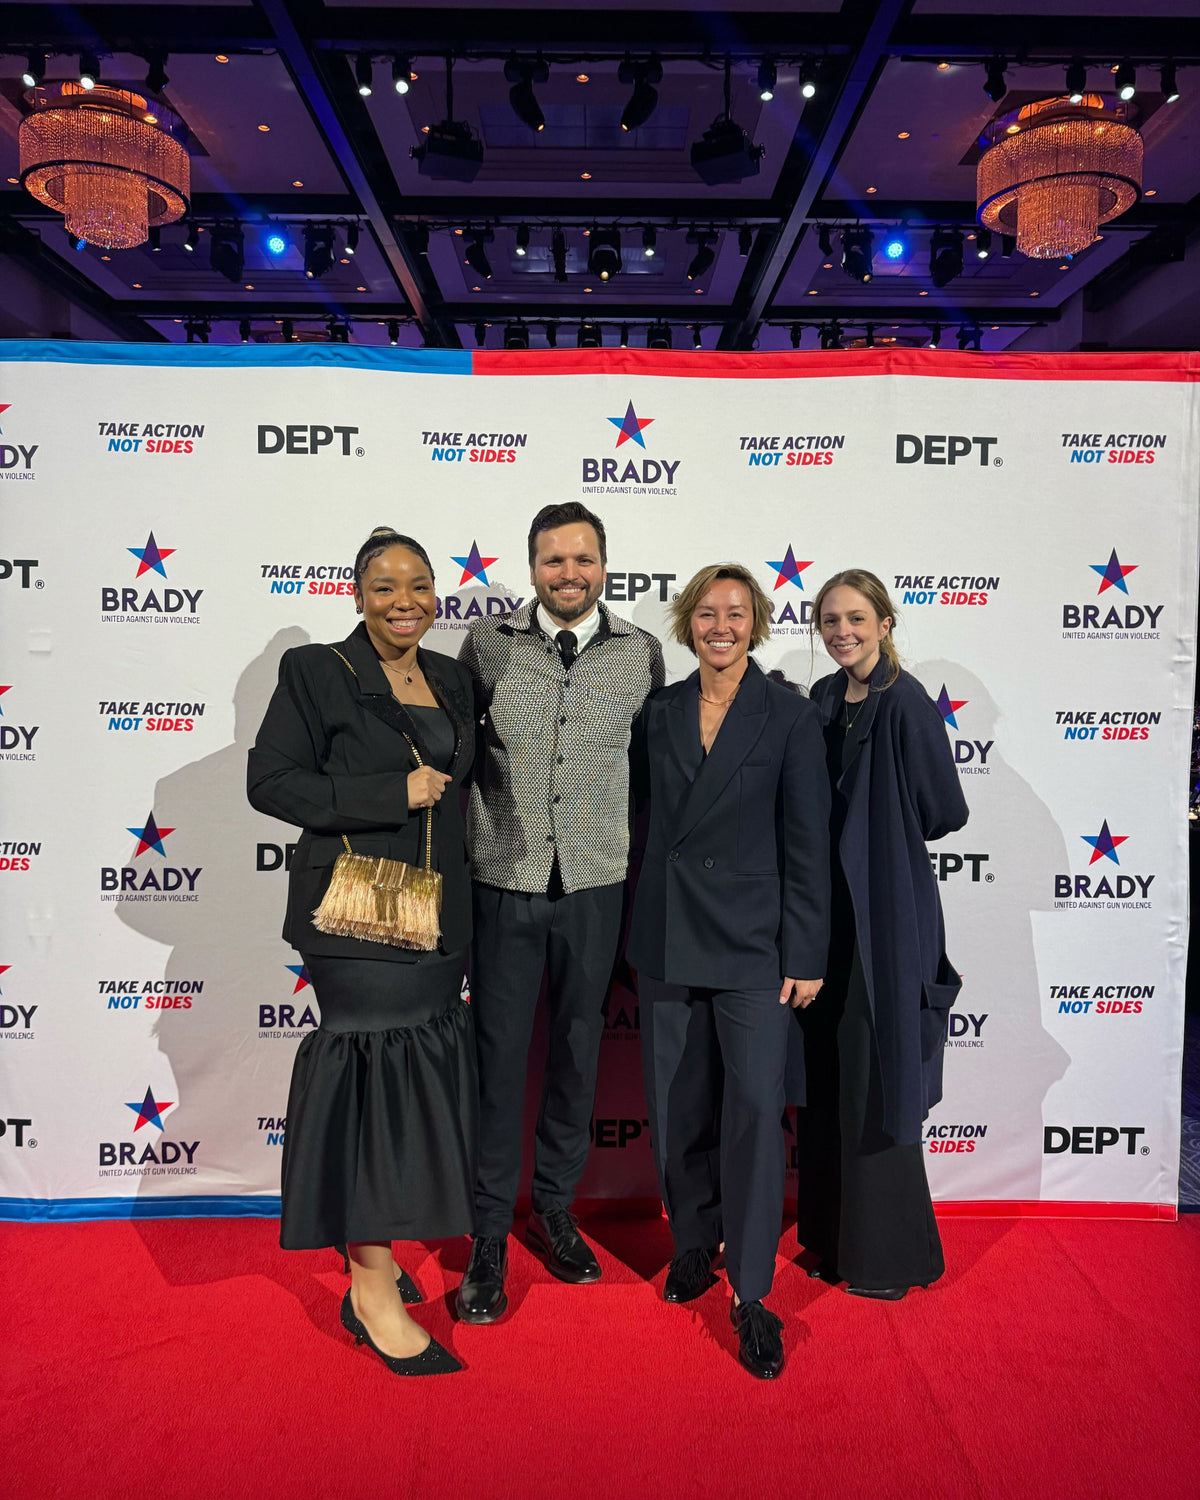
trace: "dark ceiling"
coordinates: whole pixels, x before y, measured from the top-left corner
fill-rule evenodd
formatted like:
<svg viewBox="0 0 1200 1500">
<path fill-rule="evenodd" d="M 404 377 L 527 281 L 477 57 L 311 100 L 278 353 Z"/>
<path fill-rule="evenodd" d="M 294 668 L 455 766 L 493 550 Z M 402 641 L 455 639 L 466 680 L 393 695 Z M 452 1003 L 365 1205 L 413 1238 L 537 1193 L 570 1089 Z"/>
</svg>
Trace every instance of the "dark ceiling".
<svg viewBox="0 0 1200 1500">
<path fill-rule="evenodd" d="M 1194 1 L 1090 0 L 986 0 L 727 4 L 723 9 L 547 3 L 482 6 L 341 4 L 338 0 L 138 0 L 73 5 L 0 4 L 0 267 L 0 334 L 53 337 L 81 324 L 126 340 L 183 340 L 190 320 L 206 320 L 213 342 L 264 339 L 328 337 L 331 318 L 356 342 L 501 347 L 507 324 L 525 323 L 533 347 L 576 341 L 581 320 L 598 322 L 605 344 L 644 344 L 650 323 L 672 324 L 675 347 L 816 347 L 819 325 L 839 324 L 842 337 L 926 344 L 937 326 L 950 348 L 960 327 L 978 325 L 984 348 L 1119 346 L 1150 326 L 1103 318 L 1164 267 L 1177 266 L 1200 228 L 1200 12 Z M 967 238 L 963 272 L 939 290 L 930 280 L 929 236 L 939 226 L 974 234 L 977 137 L 993 118 L 1030 99 L 1061 91 L 1065 65 L 1084 60 L 1092 89 L 1113 91 L 1112 67 L 1125 60 L 1137 66 L 1136 120 L 1145 140 L 1144 196 L 1074 260 L 1036 261 L 994 252 L 982 262 Z M 165 49 L 168 82 L 162 94 L 189 130 L 195 253 L 186 251 L 187 222 L 163 228 L 160 250 L 75 250 L 60 221 L 19 186 L 17 132 L 26 105 L 20 76 L 29 50 L 47 53 L 47 80 L 77 78 L 81 50 L 98 54 L 103 81 L 144 87 L 148 58 Z M 718 187 L 705 184 L 691 165 L 690 148 L 722 113 L 725 63 L 730 63 L 731 115 L 763 151 L 755 174 Z M 446 116 L 446 58 L 453 60 L 454 113 L 483 145 L 483 163 L 472 183 L 423 175 L 411 153 Z M 621 130 L 633 73 L 654 54 L 662 61 L 655 108 L 637 129 Z M 858 224 L 875 228 L 874 278 L 866 285 L 841 270 L 841 230 Z M 208 264 L 213 227 L 235 219 L 244 232 L 244 271 L 232 282 Z M 1198 298 L 1179 289 L 1153 340 L 1200 342 Z M 512 79 L 541 56 L 549 76 L 531 86 L 546 128 L 522 123 L 509 100 Z M 333 268 L 316 279 L 304 275 L 303 227 L 337 225 Z M 620 230 L 622 270 L 605 282 L 588 265 L 593 233 Z M 1008 94 L 997 103 L 984 93 L 987 60 L 1003 58 Z M 1159 83 L 1162 63 L 1176 63 L 1181 98 L 1167 105 Z M 465 251 L 481 230 L 489 278 L 465 262 Z M 760 100 L 759 69 L 768 62 L 778 75 L 773 99 Z M 371 58 L 372 94 L 359 95 L 358 57 Z M 907 248 L 889 261 L 881 246 L 898 228 Z M 272 227 L 291 242 L 279 257 L 264 248 Z M 555 232 L 561 231 L 566 280 L 555 279 Z M 698 250 L 708 247 L 712 264 L 688 279 Z M 343 253 L 348 226 L 360 226 L 356 255 Z M 395 70 L 413 75 L 406 96 L 392 88 Z M 645 230 L 654 230 L 655 256 L 643 253 Z M 520 226 L 528 227 L 528 253 L 517 254 Z"/>
</svg>

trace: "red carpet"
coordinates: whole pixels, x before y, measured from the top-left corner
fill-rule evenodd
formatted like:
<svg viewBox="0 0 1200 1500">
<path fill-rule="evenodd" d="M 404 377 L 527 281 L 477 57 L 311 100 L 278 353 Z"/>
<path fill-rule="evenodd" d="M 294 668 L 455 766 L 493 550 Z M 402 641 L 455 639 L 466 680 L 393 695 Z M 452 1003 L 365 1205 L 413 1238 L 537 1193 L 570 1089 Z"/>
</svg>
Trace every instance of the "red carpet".
<svg viewBox="0 0 1200 1500">
<path fill-rule="evenodd" d="M 788 1365 L 775 1385 L 757 1383 L 737 1365 L 724 1283 L 687 1309 L 660 1301 L 668 1245 L 663 1222 L 591 1218 L 583 1223 L 605 1266 L 601 1285 L 574 1289 L 555 1283 L 522 1246 L 513 1249 L 509 1317 L 490 1329 L 454 1324 L 449 1307 L 466 1258 L 466 1241 L 397 1247 L 428 1299 L 420 1319 L 467 1364 L 461 1376 L 400 1381 L 347 1339 L 337 1321 L 345 1280 L 332 1253 L 283 1254 L 274 1220 L 224 1220 L 0 1226 L 7 1309 L 0 1492 L 27 1500 L 57 1495 L 82 1500 L 370 1497 L 599 1500 L 809 1496 L 909 1500 L 1039 1496 L 1156 1500 L 1200 1494 L 1196 1385 L 1200 1218 L 1172 1224 L 948 1219 L 942 1222 L 949 1272 L 936 1289 L 891 1306 L 860 1301 L 805 1277 L 784 1238 L 772 1306 L 784 1317 Z"/>
</svg>

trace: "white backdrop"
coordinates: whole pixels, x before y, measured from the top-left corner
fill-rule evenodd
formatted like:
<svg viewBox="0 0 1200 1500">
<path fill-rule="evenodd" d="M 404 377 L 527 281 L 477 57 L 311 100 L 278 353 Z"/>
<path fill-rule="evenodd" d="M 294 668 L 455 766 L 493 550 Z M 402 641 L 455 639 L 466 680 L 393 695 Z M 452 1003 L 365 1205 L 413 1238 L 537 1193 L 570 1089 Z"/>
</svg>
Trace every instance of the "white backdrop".
<svg viewBox="0 0 1200 1500">
<path fill-rule="evenodd" d="M 4 793 L 0 853 L 0 1211 L 15 1217 L 274 1212 L 291 1055 L 317 1011 L 298 958 L 280 939 L 289 828 L 251 812 L 244 798 L 245 757 L 287 646 L 342 638 L 356 623 L 347 579 L 357 544 L 379 523 L 413 532 L 432 554 L 444 616 L 428 645 L 455 652 L 468 617 L 507 608 L 530 595 L 524 540 L 530 516 L 548 500 L 584 499 L 608 524 L 611 608 L 661 635 L 666 602 L 700 564 L 733 557 L 752 567 L 776 603 L 776 627 L 762 661 L 804 684 L 829 670 L 806 625 L 818 583 L 845 565 L 871 567 L 894 589 L 902 657 L 942 706 L 972 813 L 966 829 L 933 848 L 947 917 L 949 954 L 965 977 L 946 1064 L 946 1097 L 926 1125 L 931 1181 L 941 1201 L 1075 1205 L 1074 1211 L 1169 1214 L 1176 1196 L 1187 908 L 1187 777 L 1195 647 L 1198 461 L 1197 357 L 908 355 L 426 354 L 341 348 L 165 348 L 10 343 L 0 346 L 0 745 Z M 652 1195 L 633 994 L 618 984 L 611 998 L 586 1195 Z M 669 672 L 690 671 L 687 653 L 666 647 Z"/>
</svg>

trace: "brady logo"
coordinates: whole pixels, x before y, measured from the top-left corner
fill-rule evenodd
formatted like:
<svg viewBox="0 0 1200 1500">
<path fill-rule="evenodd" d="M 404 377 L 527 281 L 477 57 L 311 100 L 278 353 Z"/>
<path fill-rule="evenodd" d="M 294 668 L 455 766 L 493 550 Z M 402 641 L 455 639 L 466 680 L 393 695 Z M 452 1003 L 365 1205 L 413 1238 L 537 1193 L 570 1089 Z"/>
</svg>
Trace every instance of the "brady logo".
<svg viewBox="0 0 1200 1500">
<path fill-rule="evenodd" d="M 13 1145 L 18 1148 L 29 1147 L 36 1147 L 37 1141 L 25 1134 L 32 1126 L 31 1118 L 0 1117 L 0 1145 Z"/>
<path fill-rule="evenodd" d="M 37 757 L 32 748 L 33 739 L 39 733 L 39 726 L 29 726 L 0 723 L 0 760 L 34 762 Z M 11 685 L 0 685 L 0 699 L 11 690 Z M 4 719 L 4 705 L 0 700 L 0 720 Z"/>
<path fill-rule="evenodd" d="M 32 1019 L 39 1007 L 37 1003 L 28 1006 L 0 1001 L 0 1039 L 11 1040 L 33 1040 Z M 7 964 L 0 964 L 0 977 L 13 967 Z"/>
<path fill-rule="evenodd" d="M 776 610 L 776 600 L 771 599 L 772 633 L 807 635 L 812 616 L 812 601 L 807 598 L 796 600 L 789 591 L 783 598 L 782 609 Z M 768 560 L 765 565 L 775 572 L 772 595 L 788 584 L 802 594 L 806 591 L 802 574 L 813 565 L 813 560 L 798 560 L 793 545 L 789 542 L 783 557 L 778 560 Z M 783 627 L 797 627 L 788 630 Z"/>
<path fill-rule="evenodd" d="M 1102 1154 L 1115 1146 L 1119 1152 L 1123 1148 L 1126 1155 L 1133 1156 L 1138 1149 L 1137 1140 L 1146 1133 L 1145 1127 L 1095 1125 L 1070 1127 L 1047 1125 L 1044 1129 L 1043 1154 Z M 1150 1155 L 1149 1146 L 1141 1146 L 1139 1154 Z"/>
<path fill-rule="evenodd" d="M 260 1038 L 294 1038 L 305 1028 L 315 1028 L 319 1023 L 318 1016 L 306 1001 L 295 1003 L 260 1004 L 258 1008 L 258 1031 Z M 292 995 L 300 994 L 310 986 L 311 980 L 305 964 L 284 966 L 295 979 Z"/>
<path fill-rule="evenodd" d="M 121 867 L 102 867 L 100 874 L 100 888 L 102 901 L 153 901 L 196 902 L 195 886 L 203 867 L 147 866 L 126 865 Z M 144 826 L 127 828 L 139 841 L 133 857 L 137 859 L 150 850 L 165 858 L 164 840 L 178 830 L 158 826 L 151 810 Z"/>
<path fill-rule="evenodd" d="M 288 843 L 282 846 L 273 843 L 261 842 L 256 845 L 256 872 L 290 871 L 295 852 L 298 847 L 296 843 Z"/>
<path fill-rule="evenodd" d="M 1164 606 L 1132 603 L 1117 605 L 1110 600 L 1103 604 L 1063 604 L 1062 609 L 1063 636 L 1067 639 L 1125 639 L 1154 640 L 1159 638 L 1156 627 Z M 1126 579 L 1139 565 L 1121 564 L 1114 547 L 1107 563 L 1090 564 L 1089 568 L 1101 578 L 1096 595 L 1101 596 L 1113 588 L 1128 597 L 1129 591 Z"/>
<path fill-rule="evenodd" d="M 988 1013 L 977 1015 L 951 1010 L 949 1017 L 948 1039 L 947 1045 L 959 1048 L 982 1048 L 984 1044 L 981 1034 L 983 1026 L 988 1019 Z"/>
<path fill-rule="evenodd" d="M 492 616 L 506 614 L 520 607 L 521 597 L 511 598 L 501 592 L 483 594 L 473 593 L 468 597 L 455 593 L 436 597 L 435 628 L 453 629 L 462 622 L 487 615 Z M 488 577 L 488 570 L 498 561 L 498 557 L 482 555 L 475 539 L 464 555 L 452 555 L 451 560 L 462 572 L 458 588 L 477 582 L 490 590 L 493 586 Z"/>
<path fill-rule="evenodd" d="M 1080 984 L 1076 985 L 1050 985 L 1050 999 L 1058 1001 L 1058 1014 L 1078 1015 L 1083 1014 L 1129 1015 L 1142 1013 L 1144 1000 L 1152 998 L 1156 987 L 1152 984 L 1118 985 L 1107 984 Z"/>
<path fill-rule="evenodd" d="M 39 448 L 37 444 L 29 445 L 0 443 L 0 479 L 13 480 L 32 480 L 36 478 L 33 467 L 33 459 Z M 11 408 L 12 403 L 0 403 L 0 417 Z"/>
<path fill-rule="evenodd" d="M 988 467 L 990 450 L 999 440 L 994 436 L 928 435 L 896 434 L 896 464 L 955 465 L 961 459 L 968 459 L 977 449 L 979 466 Z M 993 466 L 1002 466 L 1003 460 L 998 457 L 989 459 Z"/>
<path fill-rule="evenodd" d="M 990 774 L 990 769 L 987 765 L 987 757 L 994 744 L 993 739 L 986 742 L 968 739 L 954 739 L 954 762 L 964 774 Z M 950 696 L 944 682 L 935 701 L 947 727 L 955 730 L 959 729 L 956 714 L 969 704 L 969 700 L 953 700 Z"/>
<path fill-rule="evenodd" d="M 1156 876 L 1123 873 L 1112 877 L 1103 866 L 1100 875 L 1060 874 L 1055 876 L 1055 907 L 1068 909 L 1085 905 L 1102 904 L 1114 908 L 1149 909 L 1152 903 L 1147 898 Z M 1081 840 L 1092 849 L 1088 868 L 1105 859 L 1118 868 L 1121 862 L 1116 850 L 1131 836 L 1112 834 L 1105 818 L 1097 835 L 1080 835 Z"/>
<path fill-rule="evenodd" d="M 100 1176 L 138 1175 L 195 1175 L 194 1157 L 200 1142 L 175 1141 L 164 1138 L 163 1115 L 175 1106 L 175 1101 L 158 1101 L 148 1086 L 142 1101 L 126 1102 L 125 1107 L 134 1113 L 136 1121 L 133 1127 L 134 1136 L 146 1125 L 158 1130 L 160 1139 L 144 1140 L 140 1150 L 138 1141 L 99 1142 Z"/>
<path fill-rule="evenodd" d="M 39 561 L 35 559 L 0 559 L 0 582 L 5 582 L 17 574 L 20 578 L 20 588 L 25 591 L 31 587 L 39 589 L 44 588 L 44 580 L 38 579 L 31 583 L 32 573 L 39 568 Z"/>
<path fill-rule="evenodd" d="M 464 441 L 462 432 L 422 431 L 422 442 L 430 451 L 430 461 L 455 462 L 467 461 L 471 463 L 511 463 L 517 461 L 517 449 L 527 445 L 527 433 L 469 433 Z"/>
<path fill-rule="evenodd" d="M 958 853 L 944 850 L 938 851 L 930 850 L 929 857 L 935 876 L 940 882 L 944 882 L 951 877 L 958 874 L 965 868 L 970 868 L 970 883 L 979 883 L 981 879 L 990 884 L 995 878 L 991 873 L 981 876 L 981 867 L 989 861 L 990 856 L 986 853 Z"/>
<path fill-rule="evenodd" d="M 134 587 L 102 587 L 101 592 L 102 620 L 121 623 L 131 621 L 154 621 L 158 623 L 197 623 L 197 603 L 205 591 L 175 588 L 141 590 Z M 151 530 L 144 546 L 126 548 L 138 561 L 135 580 L 151 572 L 167 579 L 165 560 L 174 554 L 177 548 L 160 548 Z"/>
<path fill-rule="evenodd" d="M 582 460 L 582 481 L 585 486 L 599 486 L 600 493 L 642 493 L 658 489 L 657 493 L 670 493 L 681 460 L 634 459 L 627 455 L 622 459 L 609 457 L 600 459 L 586 458 Z M 619 430 L 615 445 L 618 451 L 629 441 L 646 450 L 644 430 L 656 420 L 637 416 L 630 400 L 624 416 L 607 417 L 608 422 Z"/>
<path fill-rule="evenodd" d="M 279 454 L 317 456 L 327 448 L 341 456 L 363 457 L 365 450 L 358 445 L 352 449 L 351 440 L 361 430 L 356 426 L 347 426 L 312 424 L 294 424 L 283 427 L 264 424 L 258 426 L 257 452 L 261 455 Z"/>
<path fill-rule="evenodd" d="M 931 1154 L 969 1154 L 975 1152 L 977 1143 L 986 1137 L 987 1124 L 932 1124 L 925 1130 L 924 1143 Z"/>
</svg>

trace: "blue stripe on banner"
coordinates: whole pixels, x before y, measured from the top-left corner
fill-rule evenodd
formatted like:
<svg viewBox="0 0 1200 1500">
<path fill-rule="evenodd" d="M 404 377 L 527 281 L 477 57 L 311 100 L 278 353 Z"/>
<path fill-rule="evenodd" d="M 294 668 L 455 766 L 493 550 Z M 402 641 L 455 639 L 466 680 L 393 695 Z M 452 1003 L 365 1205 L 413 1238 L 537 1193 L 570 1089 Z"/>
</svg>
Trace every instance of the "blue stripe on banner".
<svg viewBox="0 0 1200 1500">
<path fill-rule="evenodd" d="M 241 1195 L 196 1195 L 158 1198 L 113 1197 L 47 1199 L 0 1198 L 0 1220 L 19 1220 L 27 1222 L 216 1217 L 279 1217 L 281 1210 L 280 1196 Z"/>
<path fill-rule="evenodd" d="M 358 368 L 405 373 L 471 375 L 473 358 L 468 350 L 409 350 L 399 348 L 317 344 L 273 345 L 132 344 L 78 341 L 6 340 L 0 346 L 0 363 L 67 363 L 140 366 L 213 367 L 221 368 L 262 367 L 278 368 L 324 366 Z"/>
</svg>

